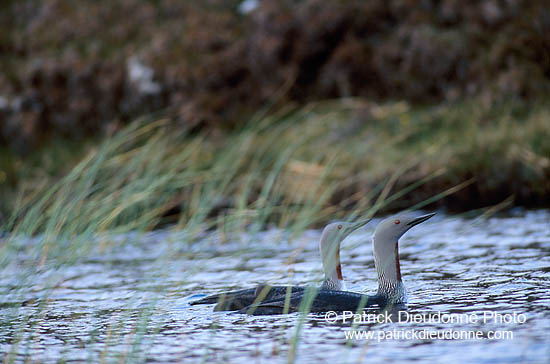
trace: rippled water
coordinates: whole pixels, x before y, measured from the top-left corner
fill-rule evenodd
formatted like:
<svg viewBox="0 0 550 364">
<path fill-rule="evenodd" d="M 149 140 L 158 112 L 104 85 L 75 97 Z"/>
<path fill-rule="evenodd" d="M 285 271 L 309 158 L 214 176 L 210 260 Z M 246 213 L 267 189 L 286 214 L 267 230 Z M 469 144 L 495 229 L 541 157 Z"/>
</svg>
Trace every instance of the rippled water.
<svg viewBox="0 0 550 364">
<path fill-rule="evenodd" d="M 0 354 L 3 360 L 51 362 L 111 361 L 144 362 L 236 362 L 273 363 L 286 362 L 294 353 L 297 362 L 385 362 L 389 360 L 412 362 L 431 360 L 453 363 L 533 362 L 546 364 L 550 357 L 550 212 L 517 210 L 508 215 L 486 219 L 468 219 L 441 214 L 408 232 L 400 241 L 401 268 L 409 294 L 409 314 L 451 313 L 475 314 L 481 321 L 457 323 L 409 322 L 359 324 L 358 329 L 385 336 L 390 331 L 408 332 L 425 330 L 481 331 L 485 339 L 447 340 L 413 338 L 392 340 L 362 339 L 346 340 L 344 335 L 351 325 L 342 322 L 328 323 L 322 315 L 308 315 L 303 322 L 295 351 L 292 343 L 300 322 L 300 315 L 255 317 L 225 312 L 212 312 L 212 305 L 190 306 L 189 301 L 202 295 L 234 288 L 251 287 L 258 283 L 299 283 L 318 282 L 322 277 L 317 245 L 321 231 L 308 231 L 299 237 L 290 239 L 281 231 L 273 230 L 222 243 L 218 235 L 214 234 L 194 243 L 184 243 L 185 234 L 166 231 L 108 239 L 84 259 L 68 264 L 45 263 L 42 267 L 21 253 L 14 255 L 0 277 Z M 342 245 L 343 272 L 350 291 L 374 292 L 377 286 L 370 240 L 376 221 L 347 238 Z M 525 323 L 482 322 L 485 312 L 525 315 Z M 512 331 L 513 339 L 487 340 L 490 331 Z"/>
</svg>

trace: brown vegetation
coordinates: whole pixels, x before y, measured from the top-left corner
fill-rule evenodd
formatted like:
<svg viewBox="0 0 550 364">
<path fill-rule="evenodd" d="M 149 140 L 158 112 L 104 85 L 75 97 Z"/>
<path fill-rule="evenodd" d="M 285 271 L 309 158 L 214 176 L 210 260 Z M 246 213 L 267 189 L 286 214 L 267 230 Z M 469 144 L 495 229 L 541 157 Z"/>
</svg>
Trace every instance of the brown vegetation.
<svg viewBox="0 0 550 364">
<path fill-rule="evenodd" d="M 238 13 L 239 1 L 214 0 L 195 2 L 169 0 L 147 1 L 138 0 L 77 2 L 61 0 L 3 2 L 0 20 L 4 24 L 0 44 L 0 142 L 21 153 L 27 152 L 51 135 L 74 138 L 113 132 L 136 116 L 151 111 L 166 109 L 183 128 L 214 126 L 228 129 L 241 123 L 268 102 L 288 103 L 330 98 L 357 96 L 375 99 L 404 99 L 414 103 L 437 102 L 474 96 L 489 104 L 509 97 L 524 99 L 540 98 L 550 93 L 550 9 L 541 1 L 508 0 L 466 1 L 449 0 L 435 1 L 396 0 L 392 1 L 322 0 L 286 1 L 264 0 L 249 14 Z M 134 75 L 129 70 L 132 64 L 143 72 Z"/>
</svg>

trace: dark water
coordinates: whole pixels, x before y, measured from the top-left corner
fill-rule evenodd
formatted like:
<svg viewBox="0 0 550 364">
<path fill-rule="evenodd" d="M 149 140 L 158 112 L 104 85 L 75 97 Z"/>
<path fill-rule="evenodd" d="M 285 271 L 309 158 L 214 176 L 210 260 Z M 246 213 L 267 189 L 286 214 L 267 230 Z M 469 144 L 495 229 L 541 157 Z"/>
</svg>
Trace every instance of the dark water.
<svg viewBox="0 0 550 364">
<path fill-rule="evenodd" d="M 258 283 L 307 283 L 322 279 L 317 247 L 320 231 L 308 231 L 292 240 L 283 232 L 274 230 L 221 242 L 218 235 L 205 236 L 202 240 L 188 244 L 184 233 L 168 231 L 106 238 L 97 241 L 93 253 L 70 264 L 40 263 L 29 258 L 28 252 L 11 253 L 0 278 L 0 358 L 5 361 L 70 362 L 228 362 L 273 363 L 286 362 L 295 357 L 296 362 L 373 363 L 397 360 L 402 362 L 433 361 L 452 363 L 548 363 L 550 356 L 550 213 L 546 211 L 520 211 L 505 216 L 482 219 L 467 219 L 440 214 L 426 223 L 416 227 L 402 238 L 400 246 L 401 268 L 409 294 L 409 314 L 428 315 L 440 314 L 469 315 L 470 321 L 459 323 L 423 322 L 363 323 L 356 328 L 387 338 L 388 332 L 438 331 L 451 330 L 456 335 L 479 331 L 482 337 L 450 340 L 409 337 L 394 339 L 345 339 L 345 332 L 351 330 L 350 323 L 328 323 L 323 315 L 308 315 L 302 322 L 299 315 L 255 317 L 212 311 L 212 305 L 191 306 L 187 303 L 202 294 L 243 287 L 251 287 Z M 363 292 L 375 292 L 376 278 L 370 240 L 376 221 L 344 240 L 341 255 L 348 289 Z M 298 341 L 292 340 L 302 323 Z M 489 339 L 489 335 L 500 335 L 507 338 Z M 505 315 L 495 320 L 491 315 Z"/>
</svg>

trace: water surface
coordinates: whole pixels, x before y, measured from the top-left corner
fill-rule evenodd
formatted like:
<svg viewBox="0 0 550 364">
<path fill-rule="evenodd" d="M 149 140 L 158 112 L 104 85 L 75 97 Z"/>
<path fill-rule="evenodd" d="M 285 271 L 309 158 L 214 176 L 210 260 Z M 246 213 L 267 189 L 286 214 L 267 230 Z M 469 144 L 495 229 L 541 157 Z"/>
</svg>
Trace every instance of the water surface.
<svg viewBox="0 0 550 364">
<path fill-rule="evenodd" d="M 322 275 L 317 246 L 321 231 L 311 230 L 291 239 L 285 231 L 274 230 L 231 238 L 213 233 L 190 243 L 183 232 L 163 231 L 106 238 L 97 242 L 86 258 L 61 263 L 55 260 L 39 262 L 25 249 L 11 253 L 0 277 L 0 356 L 17 361 L 31 360 L 45 363 L 92 361 L 121 362 L 230 362 L 281 363 L 295 356 L 297 362 L 356 362 L 373 363 L 390 361 L 413 362 L 432 360 L 451 363 L 483 363 L 504 362 L 547 363 L 549 359 L 550 295 L 550 212 L 515 210 L 507 215 L 485 219 L 471 219 L 441 214 L 414 228 L 403 237 L 400 244 L 401 269 L 409 294 L 409 313 L 426 314 L 435 313 L 474 314 L 481 317 L 485 312 L 524 315 L 526 322 L 431 323 L 423 322 L 360 324 L 356 329 L 376 332 L 426 330 L 482 331 L 484 338 L 476 340 L 400 339 L 345 340 L 345 331 L 351 330 L 350 323 L 326 321 L 323 315 L 309 315 L 304 318 L 298 341 L 294 341 L 301 315 L 256 317 L 224 312 L 212 312 L 212 305 L 190 306 L 190 301 L 203 295 L 234 288 L 251 287 L 258 283 L 288 283 L 303 284 L 321 281 Z M 370 239 L 377 220 L 346 238 L 342 245 L 343 272 L 349 290 L 372 293 L 377 286 Z M 486 338 L 493 331 L 512 332 L 513 338 L 493 340 Z"/>
</svg>

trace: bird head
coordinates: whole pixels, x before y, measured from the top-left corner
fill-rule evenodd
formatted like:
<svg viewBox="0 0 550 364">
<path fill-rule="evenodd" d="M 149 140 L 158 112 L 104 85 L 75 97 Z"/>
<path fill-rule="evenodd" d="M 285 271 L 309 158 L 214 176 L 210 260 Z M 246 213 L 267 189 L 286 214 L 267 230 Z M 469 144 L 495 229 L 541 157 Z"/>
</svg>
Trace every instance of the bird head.
<svg viewBox="0 0 550 364">
<path fill-rule="evenodd" d="M 343 279 L 341 271 L 340 258 L 339 256 L 340 244 L 347 236 L 364 225 L 366 225 L 371 219 L 363 221 L 351 223 L 349 222 L 335 222 L 331 223 L 325 227 L 322 233 L 319 246 L 325 272 L 330 275 L 332 272 L 336 272 L 337 279 L 341 280 Z"/>
<path fill-rule="evenodd" d="M 434 216 L 436 214 L 433 213 L 415 217 L 405 215 L 401 215 L 388 218 L 379 223 L 375 230 L 374 236 L 374 240 L 378 242 L 386 242 L 389 244 L 395 244 L 408 230 L 417 225 L 424 222 Z"/>
</svg>

